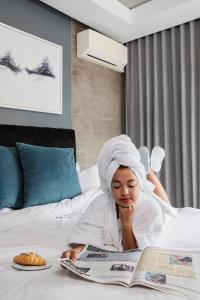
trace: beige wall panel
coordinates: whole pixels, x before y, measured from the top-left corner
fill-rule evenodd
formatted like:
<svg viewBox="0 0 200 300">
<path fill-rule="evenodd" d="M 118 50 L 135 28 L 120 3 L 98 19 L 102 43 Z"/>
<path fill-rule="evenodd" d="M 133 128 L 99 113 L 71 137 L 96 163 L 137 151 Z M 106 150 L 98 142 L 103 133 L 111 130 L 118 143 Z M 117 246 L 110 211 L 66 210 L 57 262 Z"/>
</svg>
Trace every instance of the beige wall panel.
<svg viewBox="0 0 200 300">
<path fill-rule="evenodd" d="M 109 138 L 122 133 L 124 126 L 124 114 L 125 98 L 124 81 L 125 75 L 108 69 L 93 63 L 77 58 L 76 51 L 76 34 L 81 31 L 88 28 L 75 20 L 71 20 L 72 38 L 72 128 L 75 129 L 76 134 L 77 154 L 77 159 L 80 164 L 82 170 L 96 163 L 97 156 L 102 145 Z"/>
</svg>

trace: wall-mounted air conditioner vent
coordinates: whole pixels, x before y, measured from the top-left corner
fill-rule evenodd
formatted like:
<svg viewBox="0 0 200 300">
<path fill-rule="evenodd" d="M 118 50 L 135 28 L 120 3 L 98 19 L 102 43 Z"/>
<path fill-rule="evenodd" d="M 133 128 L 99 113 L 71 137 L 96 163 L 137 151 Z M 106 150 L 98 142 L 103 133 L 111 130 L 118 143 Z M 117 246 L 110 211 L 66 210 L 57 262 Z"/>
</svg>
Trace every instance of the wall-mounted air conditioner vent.
<svg viewBox="0 0 200 300">
<path fill-rule="evenodd" d="M 124 68 L 127 63 L 127 47 L 93 30 L 89 29 L 78 33 L 77 36 L 77 56 L 92 62 L 99 64 L 116 71 L 120 72 L 124 72 Z"/>
</svg>

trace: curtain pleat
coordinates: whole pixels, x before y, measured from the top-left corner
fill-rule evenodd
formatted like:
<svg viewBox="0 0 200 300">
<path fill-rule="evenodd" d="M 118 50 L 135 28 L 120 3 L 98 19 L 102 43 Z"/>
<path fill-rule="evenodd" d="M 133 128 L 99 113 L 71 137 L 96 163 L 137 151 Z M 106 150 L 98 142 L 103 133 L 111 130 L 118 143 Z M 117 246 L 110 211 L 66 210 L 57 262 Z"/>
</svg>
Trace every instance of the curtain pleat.
<svg viewBox="0 0 200 300">
<path fill-rule="evenodd" d="M 126 131 L 138 147 L 145 144 L 150 150 L 156 145 L 163 146 L 166 152 L 166 156 L 162 171 L 158 175 L 163 183 L 170 197 L 173 204 L 178 207 L 187 206 L 200 207 L 200 175 L 200 124 L 199 120 L 200 114 L 199 106 L 200 94 L 200 19 L 182 25 L 138 39 L 127 44 L 129 55 L 129 60 L 126 72 Z"/>
</svg>

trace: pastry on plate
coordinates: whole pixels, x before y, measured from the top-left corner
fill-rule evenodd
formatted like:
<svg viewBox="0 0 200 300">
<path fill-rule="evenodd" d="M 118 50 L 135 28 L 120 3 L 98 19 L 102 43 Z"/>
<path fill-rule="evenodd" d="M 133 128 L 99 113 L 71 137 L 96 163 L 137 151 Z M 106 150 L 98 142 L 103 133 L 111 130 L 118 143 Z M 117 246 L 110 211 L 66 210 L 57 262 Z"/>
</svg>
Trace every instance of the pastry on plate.
<svg viewBox="0 0 200 300">
<path fill-rule="evenodd" d="M 18 264 L 28 266 L 41 266 L 46 265 L 46 260 L 41 256 L 36 253 L 30 252 L 26 253 L 21 253 L 21 254 L 14 257 L 13 261 Z"/>
</svg>

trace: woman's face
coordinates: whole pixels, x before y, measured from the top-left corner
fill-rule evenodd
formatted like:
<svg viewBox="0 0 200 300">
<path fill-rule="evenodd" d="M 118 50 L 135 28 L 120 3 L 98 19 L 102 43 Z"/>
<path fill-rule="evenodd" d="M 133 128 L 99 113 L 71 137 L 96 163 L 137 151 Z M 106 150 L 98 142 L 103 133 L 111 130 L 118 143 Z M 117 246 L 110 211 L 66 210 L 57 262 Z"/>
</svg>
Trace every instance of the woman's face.
<svg viewBox="0 0 200 300">
<path fill-rule="evenodd" d="M 115 173 L 112 179 L 111 187 L 113 196 L 115 200 L 116 204 L 117 204 L 122 207 L 129 207 L 134 205 L 138 198 L 140 190 L 140 187 L 139 182 L 135 174 L 127 167 L 122 167 L 124 168 L 119 168 Z"/>
</svg>

